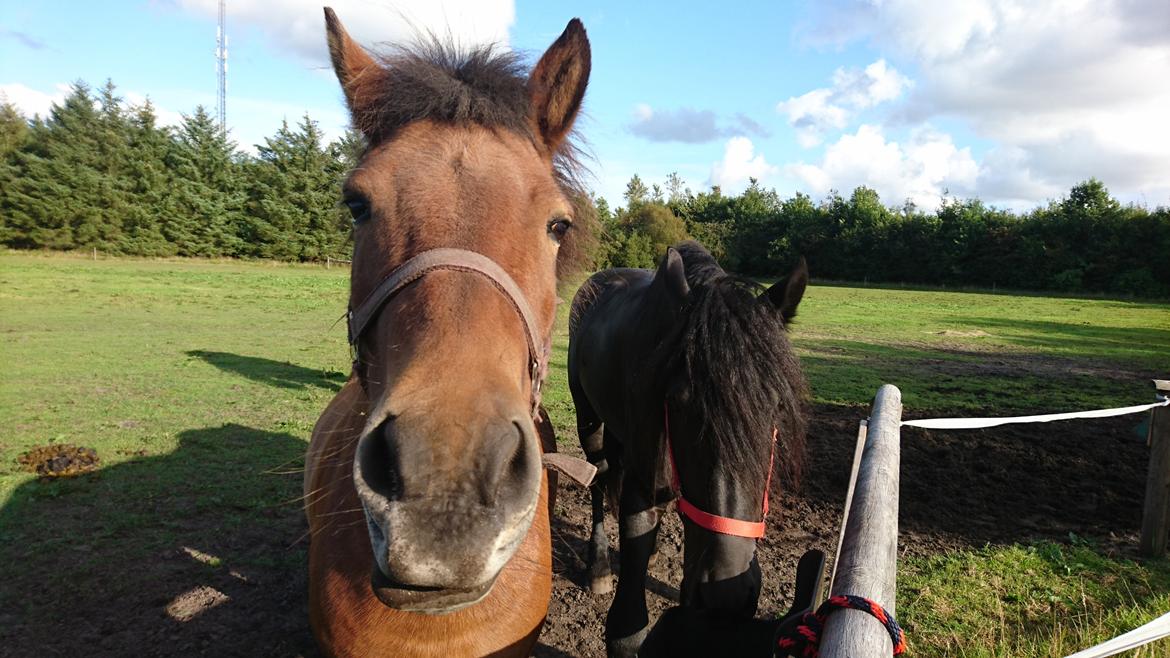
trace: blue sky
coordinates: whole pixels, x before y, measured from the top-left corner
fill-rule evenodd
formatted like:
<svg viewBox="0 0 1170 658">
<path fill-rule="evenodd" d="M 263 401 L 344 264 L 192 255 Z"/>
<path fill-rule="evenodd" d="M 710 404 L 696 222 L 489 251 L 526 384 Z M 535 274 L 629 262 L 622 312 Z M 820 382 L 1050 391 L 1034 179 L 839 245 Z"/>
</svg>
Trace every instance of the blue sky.
<svg viewBox="0 0 1170 658">
<path fill-rule="evenodd" d="M 333 3 L 352 34 L 363 43 L 407 39 L 412 26 L 449 32 L 465 42 L 499 41 L 537 57 L 575 15 L 584 21 L 593 47 L 593 70 L 580 130 L 594 152 L 594 189 L 618 206 L 625 183 L 633 173 L 660 185 L 674 171 L 694 190 L 718 184 L 735 193 L 753 176 L 787 196 L 800 189 L 816 198 L 862 184 L 876 188 L 890 206 L 907 199 L 934 208 L 943 194 L 977 196 L 1002 206 L 1025 208 L 1059 196 L 1078 181 L 1096 175 L 1122 200 L 1170 205 L 1170 86 L 1158 81 L 1170 78 L 1170 4 L 1162 0 L 1114 0 L 1017 3 L 1001 0 L 973 0 L 959 4 L 902 0 L 737 3 L 725 8 L 706 3 L 536 2 L 521 0 L 359 2 L 346 0 Z M 78 78 L 96 86 L 110 77 L 130 103 L 150 97 L 164 122 L 176 122 L 198 104 L 215 105 L 215 0 L 87 3 L 64 2 L 6 3 L 0 10 L 0 91 L 29 115 L 44 111 Z M 307 112 L 331 135 L 339 134 L 347 119 L 325 52 L 320 4 L 301 0 L 228 0 L 229 67 L 228 120 L 234 139 L 246 149 Z"/>
</svg>

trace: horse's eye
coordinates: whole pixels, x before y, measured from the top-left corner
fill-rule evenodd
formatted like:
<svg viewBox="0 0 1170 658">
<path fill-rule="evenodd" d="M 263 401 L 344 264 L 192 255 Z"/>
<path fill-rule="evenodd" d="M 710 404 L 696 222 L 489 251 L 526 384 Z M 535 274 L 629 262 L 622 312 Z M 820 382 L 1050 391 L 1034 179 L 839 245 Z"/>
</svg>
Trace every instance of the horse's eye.
<svg viewBox="0 0 1170 658">
<path fill-rule="evenodd" d="M 353 223 L 356 225 L 364 222 L 370 218 L 370 205 L 368 200 L 362 196 L 354 194 L 345 196 L 342 203 L 348 208 L 351 214 Z"/>
<path fill-rule="evenodd" d="M 571 227 L 572 223 L 568 218 L 558 217 L 550 221 L 548 225 L 548 231 L 553 240 L 559 244 L 563 239 L 565 235 Z"/>
</svg>

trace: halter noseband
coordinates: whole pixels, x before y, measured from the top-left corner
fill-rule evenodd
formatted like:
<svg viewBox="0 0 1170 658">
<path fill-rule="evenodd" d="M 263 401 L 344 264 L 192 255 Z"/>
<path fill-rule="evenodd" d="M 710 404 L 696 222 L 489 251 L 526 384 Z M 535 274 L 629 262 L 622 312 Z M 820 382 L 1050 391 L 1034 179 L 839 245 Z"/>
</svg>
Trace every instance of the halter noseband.
<svg viewBox="0 0 1170 658">
<path fill-rule="evenodd" d="M 678 467 L 674 457 L 669 428 L 669 412 L 664 401 L 664 428 L 668 454 L 672 471 L 672 488 L 677 501 L 678 511 L 700 527 L 715 533 L 757 539 L 765 535 L 765 522 L 769 507 L 769 493 L 778 429 L 773 428 L 771 449 L 766 482 L 763 495 L 761 521 L 752 522 L 715 515 L 702 510 L 685 499 L 682 493 Z"/>
<path fill-rule="evenodd" d="M 529 359 L 528 370 L 531 380 L 532 414 L 534 419 L 538 418 L 541 395 L 541 384 L 547 373 L 550 344 L 547 338 L 542 349 L 538 349 L 537 338 L 540 333 L 532 310 L 520 288 L 506 271 L 493 260 L 477 252 L 454 248 L 436 248 L 419 253 L 392 270 L 356 308 L 350 307 L 347 313 L 348 339 L 353 352 L 355 372 L 359 372 L 359 341 L 364 332 L 386 303 L 396 294 L 428 273 L 441 270 L 473 273 L 485 277 L 511 304 L 522 322 L 528 347 Z"/>
</svg>

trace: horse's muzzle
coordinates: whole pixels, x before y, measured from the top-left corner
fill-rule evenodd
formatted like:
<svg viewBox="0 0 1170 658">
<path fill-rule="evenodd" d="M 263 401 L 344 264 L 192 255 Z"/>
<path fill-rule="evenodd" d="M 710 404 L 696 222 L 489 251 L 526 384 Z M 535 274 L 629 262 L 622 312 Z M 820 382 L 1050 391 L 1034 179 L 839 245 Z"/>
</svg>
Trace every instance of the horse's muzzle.
<svg viewBox="0 0 1170 658">
<path fill-rule="evenodd" d="M 450 612 L 478 602 L 489 593 L 495 580 L 526 537 L 537 508 L 543 468 L 532 422 L 527 417 L 507 415 L 477 424 L 476 435 L 436 439 L 435 427 L 427 422 L 411 423 L 401 417 L 388 419 L 360 439 L 354 466 L 354 483 L 365 514 L 374 562 L 371 578 L 375 595 L 386 605 L 403 610 L 431 613 Z"/>
<path fill-rule="evenodd" d="M 686 539 L 684 557 L 684 573 L 680 591 L 682 605 L 703 610 L 714 616 L 750 617 L 756 613 L 763 577 L 756 556 L 756 543 L 751 539 L 710 533 L 688 523 L 686 527 Z"/>
</svg>

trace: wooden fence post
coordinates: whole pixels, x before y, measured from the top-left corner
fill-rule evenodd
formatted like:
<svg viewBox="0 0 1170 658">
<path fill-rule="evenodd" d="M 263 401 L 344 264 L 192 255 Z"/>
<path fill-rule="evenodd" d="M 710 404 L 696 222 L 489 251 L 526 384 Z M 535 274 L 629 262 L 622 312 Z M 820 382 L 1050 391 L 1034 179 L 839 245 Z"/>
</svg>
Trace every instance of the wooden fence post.
<svg viewBox="0 0 1170 658">
<path fill-rule="evenodd" d="M 1148 439 L 1150 454 L 1145 496 L 1140 544 L 1141 555 L 1159 557 L 1166 553 L 1168 528 L 1170 524 L 1170 407 L 1159 407 L 1151 410 Z M 1170 396 L 1170 380 L 1153 380 L 1158 395 Z"/>
<path fill-rule="evenodd" d="M 902 406 L 900 390 L 893 385 L 883 385 L 875 395 L 860 467 L 839 553 L 830 595 L 849 594 L 866 597 L 882 605 L 892 616 L 895 612 L 900 454 L 900 429 Z M 847 609 L 835 611 L 826 619 L 819 652 L 826 658 L 884 658 L 890 656 L 893 648 L 889 634 L 881 623 L 865 612 Z"/>
</svg>

